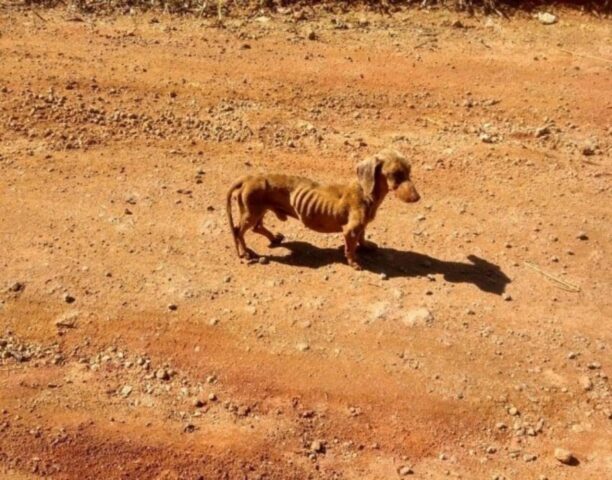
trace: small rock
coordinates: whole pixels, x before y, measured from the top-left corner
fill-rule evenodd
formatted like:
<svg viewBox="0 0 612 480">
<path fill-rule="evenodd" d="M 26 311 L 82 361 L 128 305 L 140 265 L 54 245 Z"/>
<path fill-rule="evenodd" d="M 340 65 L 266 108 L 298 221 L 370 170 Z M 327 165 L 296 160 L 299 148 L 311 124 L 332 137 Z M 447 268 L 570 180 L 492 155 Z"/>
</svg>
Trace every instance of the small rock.
<svg viewBox="0 0 612 480">
<path fill-rule="evenodd" d="M 217 399 L 217 395 L 214 393 L 210 393 L 208 397 L 208 400 L 212 402 L 215 402 Z"/>
<path fill-rule="evenodd" d="M 308 343 L 304 342 L 301 342 L 297 344 L 296 347 L 300 352 L 304 352 L 310 349 L 310 347 Z"/>
<path fill-rule="evenodd" d="M 403 323 L 409 327 L 420 326 L 428 326 L 432 324 L 434 320 L 433 314 L 426 308 L 418 308 L 410 311 L 406 313 L 403 319 Z"/>
<path fill-rule="evenodd" d="M 495 138 L 491 135 L 487 133 L 482 133 L 479 138 L 483 143 L 487 143 L 490 144 L 495 143 Z"/>
<path fill-rule="evenodd" d="M 54 322 L 56 327 L 61 328 L 75 328 L 77 319 L 80 312 L 74 311 L 69 311 L 59 316 Z"/>
<path fill-rule="evenodd" d="M 519 412 L 517 408 L 513 406 L 508 409 L 508 413 L 512 416 L 515 416 L 519 414 Z"/>
<path fill-rule="evenodd" d="M 175 304 L 170 304 L 167 306 L 168 310 L 172 311 L 176 311 L 178 308 L 179 307 Z"/>
<path fill-rule="evenodd" d="M 569 450 L 562 448 L 557 448 L 555 449 L 554 454 L 555 458 L 560 462 L 564 464 L 569 465 L 573 464 L 575 462 L 575 458 L 573 454 Z"/>
<path fill-rule="evenodd" d="M 200 408 L 204 406 L 205 404 L 201 399 L 197 398 L 193 400 L 193 406 L 196 408 Z"/>
<path fill-rule="evenodd" d="M 307 36 L 308 40 L 309 40 L 313 41 L 317 39 L 317 35 L 315 31 L 313 29 L 309 29 L 307 32 Z"/>
<path fill-rule="evenodd" d="M 576 238 L 584 241 L 589 239 L 588 235 L 584 232 L 582 231 L 578 233 Z"/>
<path fill-rule="evenodd" d="M 262 256 L 261 258 L 260 256 L 258 260 L 259 264 L 264 265 L 269 264 L 269 260 L 268 257 Z"/>
<path fill-rule="evenodd" d="M 558 18 L 554 15 L 550 13 L 546 12 L 539 12 L 536 16 L 536 17 L 541 24 L 546 25 L 551 25 L 556 23 Z"/>
<path fill-rule="evenodd" d="M 588 376 L 584 375 L 586 376 L 582 376 L 579 378 L 579 382 L 582 387 L 585 391 L 589 391 L 593 388 L 593 384 L 591 380 Z"/>
<path fill-rule="evenodd" d="M 76 299 L 72 296 L 68 294 L 65 294 L 64 297 L 64 301 L 69 304 L 70 304 L 74 303 Z"/>
<path fill-rule="evenodd" d="M 588 364 L 588 368 L 592 370 L 596 370 L 601 368 L 601 363 L 596 361 L 595 361 Z"/>
<path fill-rule="evenodd" d="M 403 466 L 398 469 L 398 474 L 401 476 L 405 476 L 410 475 L 414 473 L 413 469 L 409 466 Z"/>
<path fill-rule="evenodd" d="M 161 368 L 156 371 L 155 376 L 158 380 L 167 380 L 171 377 L 170 376 L 167 370 L 163 368 Z"/>
<path fill-rule="evenodd" d="M 314 453 L 324 453 L 325 449 L 324 443 L 318 440 L 314 440 L 310 445 L 310 451 Z"/>
<path fill-rule="evenodd" d="M 509 293 L 505 293 L 502 295 L 502 299 L 507 302 L 512 301 L 512 297 Z"/>
<path fill-rule="evenodd" d="M 249 406 L 239 406 L 237 412 L 236 410 L 236 414 L 240 417 L 244 417 L 248 416 L 251 410 Z"/>
<path fill-rule="evenodd" d="M 591 145 L 586 145 L 582 147 L 581 152 L 584 156 L 591 156 L 595 154 L 595 148 Z"/>
<path fill-rule="evenodd" d="M 535 133 L 535 137 L 538 138 L 542 137 L 547 136 L 551 133 L 550 129 L 548 126 L 544 126 L 536 129 Z"/>
<path fill-rule="evenodd" d="M 536 460 L 537 459 L 537 455 L 528 453 L 523 456 L 523 460 L 526 462 L 532 462 Z"/>
<path fill-rule="evenodd" d="M 22 292 L 25 288 L 25 284 L 22 282 L 14 282 L 13 284 L 9 286 L 8 291 L 14 293 L 18 293 Z"/>
<path fill-rule="evenodd" d="M 129 396 L 133 389 L 133 387 L 129 385 L 125 385 L 120 391 L 121 396 L 122 396 L 125 398 Z"/>
</svg>

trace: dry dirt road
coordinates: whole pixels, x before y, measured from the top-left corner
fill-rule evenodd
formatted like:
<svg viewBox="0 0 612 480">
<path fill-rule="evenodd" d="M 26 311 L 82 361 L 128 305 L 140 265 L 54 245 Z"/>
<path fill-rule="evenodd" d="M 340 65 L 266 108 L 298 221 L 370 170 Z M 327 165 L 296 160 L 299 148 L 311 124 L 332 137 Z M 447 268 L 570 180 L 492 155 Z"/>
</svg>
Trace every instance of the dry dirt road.
<svg viewBox="0 0 612 480">
<path fill-rule="evenodd" d="M 612 54 L 610 21 L 562 11 L 559 23 L 547 27 L 532 19 L 462 18 L 443 12 L 404 11 L 392 17 L 369 14 L 320 14 L 297 21 L 292 13 L 225 22 L 221 29 L 208 20 L 172 18 L 161 14 L 79 19 L 65 11 L 21 12 L 2 10 L 0 16 L 0 471 L 1 479 L 396 479 L 604 479 L 612 470 L 612 441 L 610 387 L 612 316 L 611 217 Z M 381 248 L 364 259 L 365 271 L 353 271 L 342 259 L 340 238 L 308 232 L 296 222 L 268 222 L 288 237 L 284 246 L 272 249 L 251 234 L 250 244 L 270 262 L 248 266 L 236 258 L 223 207 L 227 188 L 238 175 L 262 171 L 290 172 L 326 181 L 353 180 L 355 162 L 389 145 L 409 156 L 422 201 L 408 206 L 389 196 L 368 234 Z M 568 449 L 574 457 L 567 466 L 555 458 L 555 448 Z"/>
</svg>

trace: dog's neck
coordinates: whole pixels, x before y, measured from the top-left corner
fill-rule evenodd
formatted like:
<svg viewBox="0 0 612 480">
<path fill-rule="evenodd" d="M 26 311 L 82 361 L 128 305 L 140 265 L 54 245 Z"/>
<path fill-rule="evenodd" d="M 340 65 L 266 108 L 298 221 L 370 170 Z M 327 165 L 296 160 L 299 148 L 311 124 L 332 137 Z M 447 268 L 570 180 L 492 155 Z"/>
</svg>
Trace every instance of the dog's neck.
<svg viewBox="0 0 612 480">
<path fill-rule="evenodd" d="M 385 198 L 389 191 L 388 185 L 385 180 L 376 180 L 374 191 L 372 195 L 367 197 L 368 209 L 368 213 L 369 221 L 373 220 L 380 205 Z"/>
</svg>

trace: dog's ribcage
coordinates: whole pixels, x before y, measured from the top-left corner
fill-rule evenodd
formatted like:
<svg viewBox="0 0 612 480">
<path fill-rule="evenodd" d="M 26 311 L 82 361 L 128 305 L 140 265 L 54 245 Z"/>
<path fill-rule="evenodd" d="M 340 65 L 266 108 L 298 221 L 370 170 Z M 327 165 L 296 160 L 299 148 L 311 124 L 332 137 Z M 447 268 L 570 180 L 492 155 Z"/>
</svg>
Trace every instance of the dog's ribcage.
<svg viewBox="0 0 612 480">
<path fill-rule="evenodd" d="M 292 206 L 301 220 L 306 219 L 316 215 L 327 215 L 333 208 L 330 202 L 326 202 L 317 190 L 309 186 L 297 187 L 291 194 L 290 201 Z"/>
<path fill-rule="evenodd" d="M 321 192 L 320 188 L 307 185 L 299 186 L 291 193 L 290 202 L 298 217 L 305 225 L 316 230 L 323 231 L 334 231 L 339 227 L 330 228 L 332 224 L 337 224 L 339 219 L 339 213 L 337 210 L 337 203 L 328 195 Z"/>
</svg>

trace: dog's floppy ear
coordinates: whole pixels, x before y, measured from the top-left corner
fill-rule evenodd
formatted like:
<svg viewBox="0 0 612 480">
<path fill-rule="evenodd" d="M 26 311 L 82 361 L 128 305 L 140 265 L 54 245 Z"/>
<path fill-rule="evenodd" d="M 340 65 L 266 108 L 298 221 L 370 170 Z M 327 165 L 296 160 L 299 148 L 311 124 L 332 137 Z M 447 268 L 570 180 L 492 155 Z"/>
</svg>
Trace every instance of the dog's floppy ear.
<svg viewBox="0 0 612 480">
<path fill-rule="evenodd" d="M 356 169 L 359 182 L 364 192 L 368 196 L 372 196 L 374 192 L 377 171 L 382 164 L 382 160 L 376 156 L 372 156 L 372 157 L 365 159 L 358 163 Z"/>
</svg>

